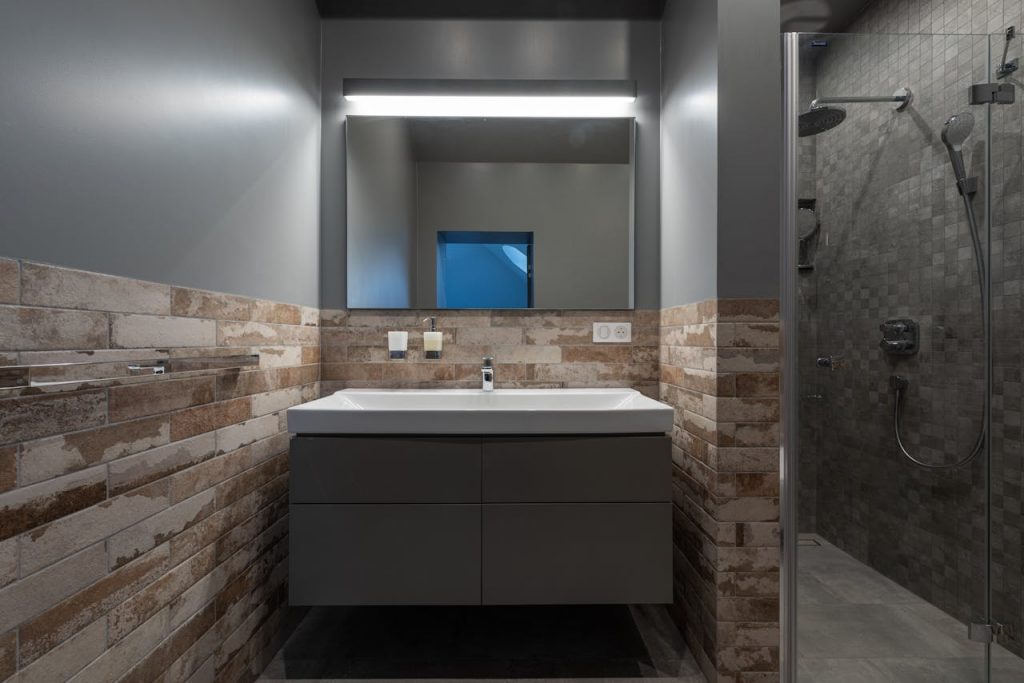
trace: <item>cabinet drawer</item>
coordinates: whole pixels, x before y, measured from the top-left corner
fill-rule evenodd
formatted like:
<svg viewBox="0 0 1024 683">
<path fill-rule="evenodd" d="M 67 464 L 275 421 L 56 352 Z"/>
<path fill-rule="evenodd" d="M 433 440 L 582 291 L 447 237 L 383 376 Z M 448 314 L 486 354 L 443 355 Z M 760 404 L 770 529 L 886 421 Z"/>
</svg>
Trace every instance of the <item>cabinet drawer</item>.
<svg viewBox="0 0 1024 683">
<path fill-rule="evenodd" d="M 407 504 L 399 505 L 290 505 L 289 595 L 291 605 L 463 605 L 480 604 L 481 558 L 481 514 L 479 505 L 432 505 Z"/>
<path fill-rule="evenodd" d="M 480 502 L 480 439 L 436 438 L 292 437 L 290 463 L 290 501 L 296 503 L 467 503 Z"/>
<path fill-rule="evenodd" d="M 554 437 L 485 439 L 483 445 L 483 502 L 666 502 L 671 500 L 671 449 L 669 437 L 658 436 L 603 437 Z"/>
<path fill-rule="evenodd" d="M 671 503 L 587 503 L 580 504 L 483 504 L 483 603 L 497 605 L 562 604 L 615 604 L 668 603 L 672 601 Z"/>
</svg>

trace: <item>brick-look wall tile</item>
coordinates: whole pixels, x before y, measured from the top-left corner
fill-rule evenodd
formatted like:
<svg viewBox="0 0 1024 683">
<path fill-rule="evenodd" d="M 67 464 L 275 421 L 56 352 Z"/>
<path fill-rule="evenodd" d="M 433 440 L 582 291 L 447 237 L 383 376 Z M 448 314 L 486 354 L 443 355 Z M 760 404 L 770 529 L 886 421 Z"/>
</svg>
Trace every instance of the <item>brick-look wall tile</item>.
<svg viewBox="0 0 1024 683">
<path fill-rule="evenodd" d="M 8 586 L 0 591 L 0 632 L 4 632 L 52 607 L 57 603 L 107 575 L 107 553 L 102 543 L 98 543 L 41 571 L 31 574 L 15 585 Z"/>
<path fill-rule="evenodd" d="M 215 379 L 208 377 L 190 379 L 157 381 L 150 383 L 112 387 L 109 392 L 109 419 L 114 422 L 167 412 L 213 402 L 215 395 L 214 391 Z"/>
<path fill-rule="evenodd" d="M 0 258 L 0 304 L 16 304 L 20 302 L 20 283 L 19 262 L 13 259 Z"/>
<path fill-rule="evenodd" d="M 19 679 L 27 681 L 66 681 L 82 669 L 84 665 L 97 657 L 105 650 L 106 644 L 105 624 L 103 619 L 98 619 L 83 628 L 72 636 L 33 661 L 26 666 L 23 660 Z"/>
<path fill-rule="evenodd" d="M 205 577 L 211 574 L 216 566 L 215 550 L 213 546 L 208 546 L 187 561 L 183 562 L 115 608 L 108 614 L 109 638 L 110 642 L 117 642 L 155 614 L 169 605 Z M 167 625 L 173 629 L 172 610 L 168 610 Z M 205 603 L 213 592 L 203 595 Z"/>
<path fill-rule="evenodd" d="M 208 404 L 174 413 L 172 413 L 170 426 L 171 438 L 176 441 L 250 419 L 252 412 L 251 401 L 247 398 L 231 400 Z"/>
<path fill-rule="evenodd" d="M 217 339 L 219 344 L 223 346 L 240 345 L 272 345 L 282 343 L 300 345 L 310 345 L 317 344 L 319 339 L 319 332 L 317 328 L 294 325 L 285 325 L 260 322 L 218 322 L 217 327 Z"/>
<path fill-rule="evenodd" d="M 0 679 L 6 680 L 7 678 L 12 677 L 16 670 L 17 666 L 17 635 L 15 631 L 11 631 L 7 633 L 0 635 Z"/>
<path fill-rule="evenodd" d="M 118 680 L 134 663 L 154 649 L 163 638 L 166 632 L 169 611 L 163 610 L 152 616 L 121 640 L 114 641 L 101 655 L 91 662 L 72 679 L 74 683 L 105 683 Z"/>
<path fill-rule="evenodd" d="M 14 537 L 0 542 L 0 588 L 13 583 L 18 577 L 18 538 Z"/>
<path fill-rule="evenodd" d="M 248 298 L 180 287 L 172 287 L 171 294 L 171 314 L 175 316 L 193 317 L 218 320 L 251 320 L 255 302 Z"/>
<path fill-rule="evenodd" d="M 209 433 L 172 443 L 113 461 L 108 466 L 109 479 L 108 483 L 109 495 L 114 496 L 132 490 L 198 464 L 214 456 L 215 452 L 215 437 L 213 433 Z"/>
<path fill-rule="evenodd" d="M 108 347 L 108 314 L 101 312 L 0 305 L 0 351 L 26 351 L 68 349 L 104 349 Z"/>
<path fill-rule="evenodd" d="M 22 265 L 21 302 L 24 305 L 139 313 L 166 315 L 170 313 L 170 287 L 128 278 L 112 276 L 36 263 L 26 262 Z"/>
<path fill-rule="evenodd" d="M 196 672 L 209 671 L 215 679 L 233 671 L 256 671 L 282 613 L 286 577 L 287 437 L 284 410 L 319 394 L 319 310 L 310 308 L 185 289 L 39 265 L 0 259 L 0 363 L 77 364 L 35 372 L 33 381 L 86 380 L 119 376 L 131 360 L 261 353 L 260 370 L 132 379 L 128 384 L 74 389 L 75 385 L 7 390 L 0 397 L 0 681 L 16 675 L 19 680 L 157 680 L 184 680 Z M 236 334 L 217 339 L 217 321 L 242 323 Z"/>
<path fill-rule="evenodd" d="M 35 618 L 21 625 L 19 629 L 19 652 L 22 665 L 33 661 L 117 605 L 168 570 L 169 547 L 165 544 L 115 571 Z"/>
<path fill-rule="evenodd" d="M 24 486 L 169 443 L 171 430 L 169 418 L 163 415 L 55 436 L 22 444 L 20 459 L 20 484 Z"/>
<path fill-rule="evenodd" d="M 17 489 L 0 495 L 0 540 L 6 539 L 91 506 L 106 499 L 106 472 L 101 466 L 31 486 Z"/>
<path fill-rule="evenodd" d="M 22 575 L 27 575 L 60 559 L 70 553 L 102 540 L 110 535 L 166 508 L 169 503 L 167 482 L 157 482 L 152 485 L 110 499 L 71 515 L 62 518 L 19 537 L 19 549 Z"/>
<path fill-rule="evenodd" d="M 215 321 L 194 318 L 165 316 L 154 316 L 115 313 L 111 315 L 111 346 L 116 348 L 185 347 L 197 347 L 214 346 L 218 345 Z"/>
<path fill-rule="evenodd" d="M 0 494 L 15 487 L 17 483 L 18 461 L 18 446 L 7 446 L 5 447 L 0 447 Z"/>
<path fill-rule="evenodd" d="M 0 527 L 14 535 L 0 542 L 0 601 L 6 619 L 22 634 L 20 661 L 24 678 L 110 680 L 127 671 L 127 680 L 152 680 L 171 667 L 183 679 L 200 669 L 222 677 L 225 671 L 256 671 L 270 638 L 267 629 L 279 623 L 286 575 L 287 446 L 284 410 L 319 395 L 319 311 L 308 308 L 245 299 L 241 314 L 211 310 L 210 292 L 199 305 L 178 293 L 173 313 L 186 320 L 172 343 L 193 345 L 170 350 L 178 356 L 266 352 L 260 370 L 181 379 L 172 376 L 98 390 L 3 397 L 6 445 L 0 448 Z M 167 352 L 150 349 L 107 350 L 105 336 L 88 351 L 39 351 L 35 340 L 22 349 L 33 362 L 90 362 L 80 377 L 88 379 L 135 359 L 167 357 Z M 52 273 L 54 288 L 47 299 L 47 305 L 118 307 L 100 296 L 111 281 L 101 276 Z M 116 346 L 168 342 L 163 316 L 113 314 Z M 212 314 L 258 323 L 259 346 L 215 346 L 216 319 L 201 317 Z M 138 577 L 125 574 L 156 554 L 160 564 Z M 47 309 L 59 322 L 95 312 Z M 218 603 L 234 613 L 217 622 L 213 596 L 226 591 Z M 81 497 L 81 478 L 100 492 L 93 501 Z M 13 670 L 18 661 L 16 637 L 9 653 L 0 652 Z M 56 340 L 44 348 L 74 348 L 70 342 Z M 268 552 L 274 556 L 264 570 L 257 560 Z M 268 533 L 279 541 L 273 548 L 262 544 Z M 223 297 L 220 305 L 238 305 L 240 298 Z M 187 336 L 199 329 L 204 337 Z"/>
<path fill-rule="evenodd" d="M 656 312 L 633 311 L 359 311 L 322 311 L 321 388 L 324 393 L 348 387 L 473 387 L 479 385 L 479 365 L 483 356 L 494 356 L 497 364 L 496 380 L 498 387 L 535 387 L 628 386 L 656 395 L 658 377 L 657 336 L 658 316 Z M 593 344 L 592 323 L 603 320 L 625 320 L 633 322 L 633 342 L 625 344 Z M 422 354 L 421 320 L 434 315 L 444 336 L 444 348 L 441 361 L 426 360 Z M 387 359 L 386 332 L 395 329 L 410 330 L 408 359 L 398 361 Z"/>
<path fill-rule="evenodd" d="M 215 508 L 215 496 L 213 490 L 206 490 L 168 508 L 110 537 L 107 542 L 110 564 L 112 568 L 126 564 L 167 539 L 192 526 L 211 514 Z"/>
<path fill-rule="evenodd" d="M 674 469 L 674 523 L 677 597 L 673 612 L 705 675 L 713 682 L 778 680 L 778 635 L 779 551 L 778 541 L 779 479 L 778 473 L 779 365 L 777 302 L 756 300 L 713 300 L 661 311 L 659 397 L 676 408 L 673 455 Z"/>
</svg>

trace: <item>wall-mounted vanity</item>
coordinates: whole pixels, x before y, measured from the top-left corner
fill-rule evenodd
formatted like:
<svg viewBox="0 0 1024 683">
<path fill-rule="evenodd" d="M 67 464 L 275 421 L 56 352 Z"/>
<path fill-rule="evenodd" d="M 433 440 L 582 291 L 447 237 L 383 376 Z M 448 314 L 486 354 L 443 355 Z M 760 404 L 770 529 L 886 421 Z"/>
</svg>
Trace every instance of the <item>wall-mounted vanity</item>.
<svg viewBox="0 0 1024 683">
<path fill-rule="evenodd" d="M 290 601 L 296 605 L 483 605 L 668 603 L 672 600 L 671 463 L 670 440 L 664 433 L 672 428 L 672 409 L 629 389 L 499 390 L 487 394 L 472 390 L 344 391 L 289 410 L 289 429 L 292 433 L 290 501 Z"/>
</svg>

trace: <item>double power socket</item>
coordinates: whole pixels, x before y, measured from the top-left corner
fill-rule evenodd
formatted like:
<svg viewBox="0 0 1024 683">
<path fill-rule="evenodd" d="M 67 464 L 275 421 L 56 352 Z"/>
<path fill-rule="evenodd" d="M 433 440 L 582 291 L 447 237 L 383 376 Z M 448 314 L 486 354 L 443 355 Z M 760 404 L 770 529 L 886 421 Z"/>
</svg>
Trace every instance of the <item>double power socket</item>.
<svg viewBox="0 0 1024 683">
<path fill-rule="evenodd" d="M 625 322 L 595 322 L 593 325 L 593 342 L 598 343 L 622 343 L 631 342 L 632 337 L 631 330 L 631 323 Z"/>
</svg>

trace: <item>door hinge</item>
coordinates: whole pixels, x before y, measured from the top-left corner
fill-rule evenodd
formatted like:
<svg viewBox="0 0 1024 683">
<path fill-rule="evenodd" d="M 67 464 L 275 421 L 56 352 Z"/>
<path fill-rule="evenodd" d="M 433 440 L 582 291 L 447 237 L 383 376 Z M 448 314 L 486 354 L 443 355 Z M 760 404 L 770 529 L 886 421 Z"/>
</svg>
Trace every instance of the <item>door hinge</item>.
<svg viewBox="0 0 1024 683">
<path fill-rule="evenodd" d="M 1004 634 L 1005 628 L 1002 624 L 994 623 L 990 624 L 972 623 L 968 625 L 968 636 L 970 641 L 984 643 L 993 643 L 998 642 L 999 638 Z"/>
<path fill-rule="evenodd" d="M 972 105 L 995 104 L 1013 104 L 1015 101 L 1015 86 L 1010 83 L 983 83 L 970 86 L 969 91 L 969 103 Z"/>
</svg>

